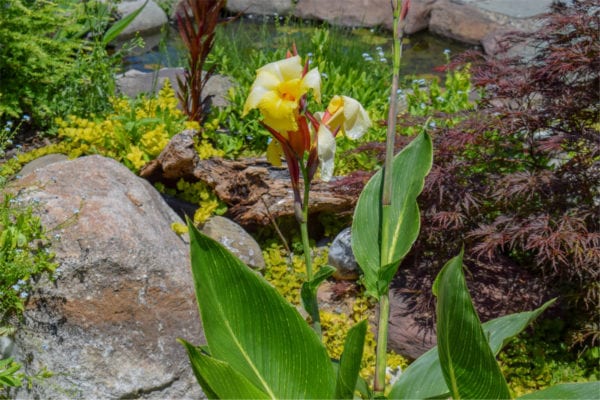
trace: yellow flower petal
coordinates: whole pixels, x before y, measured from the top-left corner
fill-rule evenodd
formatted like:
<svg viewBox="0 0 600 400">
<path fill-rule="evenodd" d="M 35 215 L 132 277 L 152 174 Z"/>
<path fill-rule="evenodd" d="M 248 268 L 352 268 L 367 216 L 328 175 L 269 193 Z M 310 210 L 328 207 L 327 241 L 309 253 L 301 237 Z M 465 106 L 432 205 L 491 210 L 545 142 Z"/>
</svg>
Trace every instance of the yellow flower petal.
<svg viewBox="0 0 600 400">
<path fill-rule="evenodd" d="M 294 79 L 301 78 L 302 71 L 303 67 L 299 56 L 293 56 L 285 59 L 270 63 L 262 67 L 257 70 L 257 74 L 264 72 L 268 72 L 276 76 L 280 82 L 282 81 Z"/>
<path fill-rule="evenodd" d="M 314 68 L 305 75 L 303 79 L 306 90 L 305 93 L 310 89 L 312 89 L 316 100 L 320 104 L 321 98 L 321 90 L 320 92 L 321 84 L 321 76 L 317 68 Z"/>
<path fill-rule="evenodd" d="M 354 140 L 359 139 L 368 129 L 371 125 L 371 121 L 368 114 L 361 104 L 356 100 L 346 96 L 342 96 L 344 101 L 344 107 L 343 111 L 344 115 L 344 124 L 343 129 L 348 137 Z"/>
<path fill-rule="evenodd" d="M 296 56 L 268 64 L 257 70 L 257 76 L 252 86 L 248 97 L 244 105 L 243 115 L 247 114 L 252 108 L 258 108 L 263 116 L 263 122 L 272 128 L 282 133 L 289 131 L 295 131 L 299 128 L 296 121 L 300 98 L 310 90 L 315 94 L 315 98 L 320 101 L 320 75 L 315 68 L 302 77 L 303 67 L 299 56 Z"/>
<path fill-rule="evenodd" d="M 258 107 L 261 111 L 263 115 L 263 122 L 274 129 L 281 132 L 294 131 L 298 129 L 296 121 L 296 115 L 298 106 L 298 102 L 285 100 L 280 97 L 276 92 L 269 92 L 263 96 Z"/>
<path fill-rule="evenodd" d="M 277 140 L 273 140 L 268 144 L 266 156 L 269 163 L 273 165 L 278 167 L 282 165 L 281 158 L 283 154 L 283 150 L 282 150 L 281 145 Z"/>
</svg>

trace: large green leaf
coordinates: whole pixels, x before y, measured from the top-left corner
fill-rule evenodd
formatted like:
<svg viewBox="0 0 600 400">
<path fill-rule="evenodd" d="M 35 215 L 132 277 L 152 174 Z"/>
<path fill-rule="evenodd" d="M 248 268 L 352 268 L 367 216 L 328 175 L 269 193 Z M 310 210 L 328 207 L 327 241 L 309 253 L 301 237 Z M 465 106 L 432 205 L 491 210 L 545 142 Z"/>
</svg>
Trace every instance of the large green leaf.
<svg viewBox="0 0 600 400">
<path fill-rule="evenodd" d="M 445 398 L 449 397 L 449 391 L 444 379 L 439 362 L 438 350 L 437 345 L 421 356 L 406 369 L 391 389 L 390 398 L 395 399 L 405 398 L 416 399 L 434 398 L 439 397 Z M 535 310 L 507 315 L 488 321 L 482 325 L 485 335 L 489 342 L 490 347 L 495 355 L 513 338 L 521 332 L 556 300 L 552 299 Z"/>
<path fill-rule="evenodd" d="M 344 345 L 344 349 L 340 361 L 338 370 L 335 394 L 335 399 L 353 399 L 360 370 L 367 328 L 367 321 L 364 320 L 359 323 L 354 325 L 348 332 Z"/>
<path fill-rule="evenodd" d="M 252 384 L 272 398 L 331 398 L 334 392 L 335 378 L 331 364 L 325 348 L 318 337 L 292 306 L 264 279 L 252 271 L 217 242 L 201 234 L 192 224 L 188 222 L 191 241 L 192 272 L 204 330 L 211 356 L 226 363 L 249 380 Z"/>
<path fill-rule="evenodd" d="M 432 144 L 428 133 L 421 133 L 393 159 L 393 187 L 391 204 L 386 222 L 382 223 L 381 205 L 382 191 L 382 171 L 378 171 L 369 181 L 360 196 L 356 207 L 352 229 L 352 249 L 359 265 L 364 274 L 364 283 L 368 294 L 377 297 L 386 292 L 402 258 L 407 254 L 418 235 L 420 227 L 420 215 L 416 199 L 423 187 L 425 177 L 432 166 Z M 388 237 L 385 244 L 389 250 L 387 258 L 382 260 L 381 244 L 384 237 Z"/>
<path fill-rule="evenodd" d="M 596 400 L 600 398 L 600 382 L 596 381 L 597 382 L 575 383 L 571 383 L 559 384 L 555 386 L 519 397 L 518 400 L 543 399 L 591 399 Z"/>
<path fill-rule="evenodd" d="M 461 254 L 448 262 L 437 276 L 433 286 L 433 291 L 437 298 L 436 314 L 437 318 L 437 336 L 440 365 L 447 385 L 453 398 L 480 399 L 510 399 L 510 392 L 508 386 L 487 340 L 466 285 L 462 268 L 462 251 Z"/>
<path fill-rule="evenodd" d="M 247 379 L 228 364 L 222 361 L 217 360 L 199 351 L 192 345 L 184 340 L 178 340 L 183 344 L 187 351 L 190 359 L 193 371 L 204 392 L 209 399 L 225 398 L 238 399 L 268 399 L 269 397 L 255 386 Z"/>
</svg>

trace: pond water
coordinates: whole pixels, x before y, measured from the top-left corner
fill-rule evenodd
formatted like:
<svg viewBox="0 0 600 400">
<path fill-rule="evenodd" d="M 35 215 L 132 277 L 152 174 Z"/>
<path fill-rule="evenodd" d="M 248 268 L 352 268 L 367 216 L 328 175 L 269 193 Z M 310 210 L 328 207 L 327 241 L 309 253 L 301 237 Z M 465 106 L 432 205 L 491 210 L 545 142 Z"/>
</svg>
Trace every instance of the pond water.
<svg viewBox="0 0 600 400">
<path fill-rule="evenodd" d="M 310 51 L 314 44 L 310 42 L 319 28 L 317 23 L 300 21 L 292 22 L 267 18 L 245 17 L 218 27 L 217 44 L 231 46 L 233 42 L 238 51 L 250 52 L 254 50 L 273 51 L 292 42 L 297 42 L 300 54 Z M 424 32 L 404 37 L 401 75 L 429 76 L 441 74 L 434 69 L 447 63 L 445 52 L 456 54 L 474 47 Z M 125 59 L 126 69 L 134 68 L 142 71 L 150 71 L 165 67 L 180 67 L 185 65 L 185 49 L 175 28 L 169 27 L 160 34 L 145 38 L 146 48 Z M 352 48 L 353 53 L 359 52 L 365 59 L 374 59 L 391 64 L 392 42 L 390 32 L 363 28 L 357 29 L 333 27 L 330 30 L 330 41 L 332 45 Z"/>
</svg>

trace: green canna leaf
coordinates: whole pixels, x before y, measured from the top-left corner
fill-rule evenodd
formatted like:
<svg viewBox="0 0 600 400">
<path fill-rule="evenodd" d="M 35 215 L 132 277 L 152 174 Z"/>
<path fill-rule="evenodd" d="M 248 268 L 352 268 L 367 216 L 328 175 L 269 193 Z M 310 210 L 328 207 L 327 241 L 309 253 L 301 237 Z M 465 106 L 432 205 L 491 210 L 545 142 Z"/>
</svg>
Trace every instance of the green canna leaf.
<svg viewBox="0 0 600 400">
<path fill-rule="evenodd" d="M 226 398 L 253 399 L 265 399 L 269 398 L 266 394 L 257 388 L 227 363 L 217 360 L 206 354 L 204 354 L 192 345 L 184 340 L 180 339 L 178 340 L 186 348 L 192 367 L 192 369 L 206 396 L 210 399 Z"/>
<path fill-rule="evenodd" d="M 438 275 L 433 286 L 433 291 L 437 298 L 437 336 L 440 365 L 447 385 L 453 398 L 478 399 L 507 399 L 511 397 L 508 386 L 487 340 L 466 285 L 463 273 L 462 253 L 449 261 Z"/>
<path fill-rule="evenodd" d="M 381 202 L 382 171 L 377 172 L 369 181 L 360 196 L 356 207 L 352 229 L 352 249 L 359 265 L 364 274 L 364 283 L 368 294 L 377 297 L 387 292 L 390 283 L 397 270 L 399 263 L 408 252 L 418 235 L 420 228 L 420 215 L 416 200 L 424 185 L 424 180 L 432 166 L 432 144 L 429 135 L 424 132 L 418 136 L 393 159 L 393 189 L 389 217 L 387 221 L 382 221 Z M 383 261 L 381 247 L 383 238 L 387 238 L 385 245 L 389 250 L 389 258 Z"/>
<path fill-rule="evenodd" d="M 319 269 L 319 270 L 311 281 L 303 283 L 301 289 L 301 298 L 305 309 L 314 321 L 315 321 L 318 316 L 319 310 L 316 294 L 321 283 L 333 274 L 336 270 L 333 266 L 325 265 Z"/>
<path fill-rule="evenodd" d="M 332 398 L 335 386 L 333 368 L 324 346 L 318 337 L 292 306 L 263 278 L 251 270 L 218 243 L 202 234 L 188 221 L 191 243 L 192 269 L 196 293 L 206 339 L 211 357 L 225 363 L 248 380 L 253 386 L 271 398 L 303 399 L 316 398 Z M 217 392 L 218 397 L 224 396 Z"/>
<path fill-rule="evenodd" d="M 354 325 L 348 332 L 344 345 L 344 349 L 340 361 L 338 370 L 335 394 L 335 399 L 353 399 L 356 386 L 360 370 L 360 366 L 362 359 L 366 333 L 367 329 L 367 321 L 364 320 L 359 323 Z"/>
<path fill-rule="evenodd" d="M 390 394 L 391 399 L 409 398 L 414 399 L 437 398 L 445 398 L 449 397 L 449 391 L 443 376 L 439 361 L 437 345 L 417 359 L 406 369 L 392 388 Z M 506 315 L 486 322 L 482 325 L 484 333 L 494 354 L 498 354 L 502 348 L 521 332 L 544 311 L 556 301 L 552 299 L 544 304 L 536 310 Z"/>
</svg>

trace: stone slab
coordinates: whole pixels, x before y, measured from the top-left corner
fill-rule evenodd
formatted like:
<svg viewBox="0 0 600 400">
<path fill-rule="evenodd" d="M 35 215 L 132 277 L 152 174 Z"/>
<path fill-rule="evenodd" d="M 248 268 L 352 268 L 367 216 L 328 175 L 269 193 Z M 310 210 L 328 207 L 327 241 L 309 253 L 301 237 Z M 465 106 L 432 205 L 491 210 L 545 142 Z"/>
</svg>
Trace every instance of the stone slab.
<svg viewBox="0 0 600 400">
<path fill-rule="evenodd" d="M 502 14 L 514 18 L 529 18 L 539 16 L 550 11 L 554 0 L 454 0 L 453 2 L 460 4 L 468 4 L 474 7 L 490 12 Z"/>
</svg>

